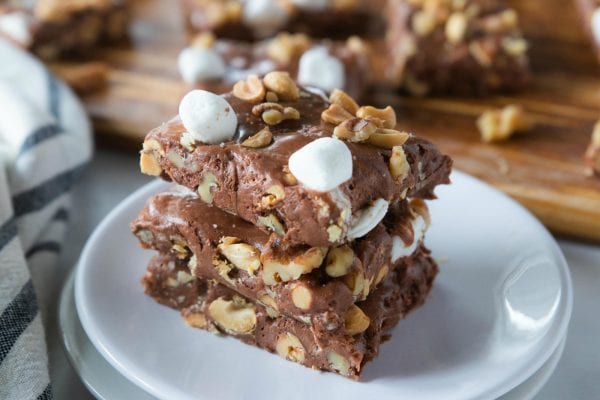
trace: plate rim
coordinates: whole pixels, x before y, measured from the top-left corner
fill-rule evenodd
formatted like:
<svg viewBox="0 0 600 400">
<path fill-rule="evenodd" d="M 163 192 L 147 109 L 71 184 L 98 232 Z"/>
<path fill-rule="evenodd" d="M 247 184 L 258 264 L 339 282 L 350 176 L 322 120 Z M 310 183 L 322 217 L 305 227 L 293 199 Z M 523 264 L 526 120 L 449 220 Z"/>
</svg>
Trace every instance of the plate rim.
<svg viewBox="0 0 600 400">
<path fill-rule="evenodd" d="M 486 398 L 496 398 L 508 392 L 521 384 L 538 370 L 552 355 L 566 335 L 571 317 L 573 304 L 573 292 L 571 276 L 568 264 L 557 242 L 544 225 L 527 209 L 511 197 L 481 180 L 464 172 L 454 169 L 450 178 L 458 177 L 479 186 L 484 190 L 490 191 L 506 200 L 519 210 L 536 225 L 540 232 L 551 245 L 556 257 L 556 266 L 560 279 L 561 295 L 559 303 L 564 312 L 556 316 L 554 334 L 549 340 L 549 344 L 528 363 L 515 370 L 503 381 L 497 383 L 483 392 L 476 395 L 473 399 Z M 143 194 L 153 193 L 174 183 L 157 179 L 140 187 L 120 202 L 98 225 L 88 239 L 80 256 L 75 273 L 75 302 L 78 315 L 85 332 L 92 344 L 105 359 L 120 373 L 145 391 L 159 398 L 164 398 L 165 392 L 149 384 L 141 377 L 124 366 L 93 331 L 94 324 L 87 313 L 82 312 L 85 304 L 83 289 L 84 272 L 86 263 L 90 258 L 92 246 L 108 225 L 112 223 L 113 219 L 133 203 L 138 201 Z"/>
</svg>

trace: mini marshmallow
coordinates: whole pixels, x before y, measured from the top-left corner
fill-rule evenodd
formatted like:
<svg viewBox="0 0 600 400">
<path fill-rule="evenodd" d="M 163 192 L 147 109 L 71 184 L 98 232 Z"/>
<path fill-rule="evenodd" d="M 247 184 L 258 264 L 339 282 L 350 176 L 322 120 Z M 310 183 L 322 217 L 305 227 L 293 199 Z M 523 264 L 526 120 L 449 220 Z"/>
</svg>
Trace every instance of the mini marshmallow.
<svg viewBox="0 0 600 400">
<path fill-rule="evenodd" d="M 278 0 L 246 0 L 244 4 L 242 18 L 245 24 L 253 28 L 259 37 L 267 37 L 279 30 L 287 21 L 289 17 L 289 12 Z"/>
<path fill-rule="evenodd" d="M 224 142 L 229 140 L 234 136 L 237 126 L 237 117 L 231 105 L 222 97 L 210 92 L 202 90 L 193 90 L 186 95 L 181 102 L 179 108 L 179 116 L 184 126 L 196 141 L 212 144 Z"/>
<path fill-rule="evenodd" d="M 310 189 L 321 192 L 327 192 L 334 189 L 351 178 L 353 169 L 352 155 L 345 143 L 338 139 L 328 137 L 315 140 L 306 145 L 292 154 L 289 159 L 289 169 L 299 182 Z"/>
<path fill-rule="evenodd" d="M 314 86 L 329 92 L 335 89 L 340 89 L 344 88 L 346 79 L 345 76 L 345 68 L 343 63 L 337 58 L 329 54 L 328 50 L 324 47 L 316 47 L 305 52 L 299 60 L 298 82 L 304 86 Z"/>
<path fill-rule="evenodd" d="M 599 44 L 600 44 L 600 7 L 596 8 L 592 15 L 591 22 L 591 27 L 594 37 L 595 41 Z"/>
<path fill-rule="evenodd" d="M 360 214 L 347 233 L 347 238 L 351 240 L 364 236 L 377 226 L 382 221 L 386 214 L 389 206 L 389 202 L 383 199 L 378 199 L 369 207 L 361 211 Z"/>
<path fill-rule="evenodd" d="M 0 32 L 2 32 L 21 45 L 26 46 L 31 43 L 32 39 L 29 27 L 30 22 L 28 17 L 25 13 L 19 12 L 13 12 L 4 15 L 0 15 Z"/>
<path fill-rule="evenodd" d="M 396 262 L 399 258 L 410 256 L 416 249 L 419 244 L 423 238 L 428 227 L 426 222 L 422 216 L 418 215 L 412 221 L 412 226 L 414 238 L 413 237 L 413 242 L 407 245 L 399 236 L 393 236 L 392 240 L 391 261 Z"/>
<path fill-rule="evenodd" d="M 299 8 L 303 9 L 314 10 L 324 10 L 330 7 L 330 0 L 292 0 L 292 3 Z"/>
<path fill-rule="evenodd" d="M 213 49 L 209 49 L 192 47 L 188 47 L 181 51 L 178 58 L 178 63 L 179 71 L 185 82 L 192 84 L 199 82 L 220 79 L 225 75 L 226 69 L 225 63 L 222 57 Z"/>
</svg>

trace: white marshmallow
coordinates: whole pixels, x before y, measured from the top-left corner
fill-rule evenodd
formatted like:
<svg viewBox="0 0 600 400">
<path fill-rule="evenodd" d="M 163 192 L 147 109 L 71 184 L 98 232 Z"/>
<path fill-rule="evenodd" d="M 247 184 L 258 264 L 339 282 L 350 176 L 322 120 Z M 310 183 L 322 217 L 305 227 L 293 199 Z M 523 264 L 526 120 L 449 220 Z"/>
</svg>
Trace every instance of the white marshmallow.
<svg viewBox="0 0 600 400">
<path fill-rule="evenodd" d="M 29 18 L 25 13 L 19 12 L 14 12 L 3 15 L 0 15 L 0 32 L 2 32 L 15 41 L 24 46 L 30 45 L 32 39 L 29 27 L 30 22 Z"/>
<path fill-rule="evenodd" d="M 316 47 L 304 53 L 300 59 L 299 63 L 298 82 L 304 86 L 314 86 L 329 92 L 335 89 L 340 89 L 344 88 L 346 79 L 344 64 L 337 58 L 329 54 L 328 50 L 323 47 Z"/>
<path fill-rule="evenodd" d="M 253 28 L 258 36 L 263 37 L 270 36 L 282 27 L 287 21 L 289 17 L 289 12 L 281 3 L 276 0 L 246 0 L 243 8 L 242 17 L 244 23 Z"/>
<path fill-rule="evenodd" d="M 351 240 L 364 236 L 377 226 L 382 221 L 386 214 L 389 206 L 389 202 L 383 199 L 378 199 L 369 207 L 361 211 L 357 218 L 350 228 L 347 234 L 347 238 Z"/>
<path fill-rule="evenodd" d="M 179 115 L 182 122 L 187 131 L 192 135 L 194 139 L 200 142 L 212 144 L 223 142 L 229 140 L 234 136 L 237 126 L 237 117 L 231 105 L 222 97 L 210 92 L 202 90 L 193 90 L 188 93 L 181 102 L 179 108 Z"/>
<path fill-rule="evenodd" d="M 225 75 L 226 69 L 225 63 L 222 57 L 213 49 L 209 49 L 192 47 L 188 47 L 181 51 L 178 58 L 178 63 L 179 71 L 185 82 L 192 84 L 199 82 L 212 80 L 221 78 Z"/>
<path fill-rule="evenodd" d="M 292 3 L 299 8 L 303 9 L 314 10 L 324 10 L 330 7 L 330 0 L 292 0 Z"/>
<path fill-rule="evenodd" d="M 594 37 L 597 43 L 600 44 L 600 7 L 596 8 L 592 15 L 591 22 L 591 26 Z"/>
<path fill-rule="evenodd" d="M 352 177 L 353 164 L 352 159 L 352 155 L 345 143 L 338 139 L 328 137 L 324 137 L 311 142 L 292 154 L 289 159 L 289 167 L 290 171 L 297 179 L 301 183 L 310 189 L 321 192 L 327 192 L 332 190 Z"/>
<path fill-rule="evenodd" d="M 419 244 L 423 238 L 428 227 L 426 222 L 422 216 L 418 215 L 412 221 L 412 226 L 414 238 L 413 242 L 407 245 L 399 236 L 393 236 L 392 240 L 391 261 L 395 262 L 402 257 L 406 257 L 411 255 L 416 249 Z"/>
</svg>

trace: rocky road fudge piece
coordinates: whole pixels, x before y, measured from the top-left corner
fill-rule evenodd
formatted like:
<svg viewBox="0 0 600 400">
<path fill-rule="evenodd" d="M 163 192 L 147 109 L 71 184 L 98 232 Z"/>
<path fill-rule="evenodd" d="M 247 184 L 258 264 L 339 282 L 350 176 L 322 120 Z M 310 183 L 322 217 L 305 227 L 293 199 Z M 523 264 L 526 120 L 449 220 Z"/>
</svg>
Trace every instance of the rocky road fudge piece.
<svg viewBox="0 0 600 400">
<path fill-rule="evenodd" d="M 595 49 L 598 58 L 600 61 L 600 0 L 576 0 L 584 27 L 590 38 L 591 42 Z"/>
<path fill-rule="evenodd" d="M 35 5 L 31 7 L 31 1 L 10 1 L 8 5 L 0 5 L 0 35 L 4 35 L 21 46 L 31 50 L 44 59 L 51 59 L 64 55 L 77 55 L 83 53 L 103 41 L 112 41 L 121 39 L 126 36 L 127 27 L 129 18 L 125 0 L 42 0 L 34 1 Z"/>
<path fill-rule="evenodd" d="M 181 0 L 186 21 L 191 32 L 212 32 L 219 37 L 245 41 L 261 39 L 272 36 L 280 31 L 301 32 L 313 37 L 338 38 L 346 38 L 352 35 L 381 35 L 385 25 L 381 10 L 383 0 L 373 0 L 368 2 L 356 0 L 335 1 L 321 0 Z"/>
<path fill-rule="evenodd" d="M 273 314 L 283 314 L 311 324 L 317 329 L 331 331 L 343 326 L 344 317 L 355 302 L 365 300 L 390 271 L 407 266 L 409 257 L 420 249 L 429 221 L 428 212 L 423 200 L 404 201 L 391 206 L 386 218 L 363 237 L 343 246 L 331 247 L 290 246 L 273 234 L 269 235 L 248 222 L 204 203 L 196 193 L 182 187 L 175 187 L 151 198 L 132 225 L 132 229 L 143 247 L 152 248 L 187 262 L 193 276 L 206 280 L 211 279 L 231 288 L 242 295 L 269 307 Z"/>
<path fill-rule="evenodd" d="M 160 255 L 153 258 L 143 279 L 146 293 L 161 303 L 180 310 L 183 317 L 190 326 L 206 330 L 213 333 L 233 336 L 248 344 L 259 347 L 310 368 L 333 372 L 358 380 L 365 364 L 376 357 L 381 343 L 389 338 L 389 331 L 409 312 L 424 302 L 430 290 L 437 271 L 437 266 L 426 250 L 422 252 L 410 264 L 389 274 L 367 300 L 354 305 L 345 322 L 345 332 L 316 332 L 309 326 L 298 320 L 282 316 L 276 317 L 269 308 L 243 297 L 226 287 L 210 281 L 192 280 L 186 273 L 185 265 L 171 256 Z"/>
<path fill-rule="evenodd" d="M 276 234 L 290 245 L 305 244 L 315 247 L 325 247 L 345 243 L 361 236 L 365 217 L 370 216 L 371 221 L 383 218 L 389 205 L 409 197 L 432 198 L 434 186 L 448 182 L 452 161 L 429 142 L 395 130 L 396 116 L 392 108 L 379 109 L 369 106 L 360 107 L 345 93 L 335 89 L 328 100 L 322 95 L 299 88 L 286 72 L 270 72 L 262 80 L 255 76 L 236 83 L 232 92 L 221 97 L 199 89 L 191 92 L 181 102 L 178 117 L 155 129 L 146 136 L 140 160 L 142 172 L 172 180 L 198 192 L 202 200 Z"/>
<path fill-rule="evenodd" d="M 391 79 L 404 90 L 414 95 L 421 96 L 432 93 L 467 94 L 485 94 L 496 91 L 518 89 L 527 82 L 529 75 L 527 52 L 528 45 L 520 33 L 517 14 L 513 9 L 507 8 L 502 0 L 389 0 L 387 13 L 389 20 L 387 35 L 388 46 L 391 56 L 389 74 Z"/>
<path fill-rule="evenodd" d="M 216 40 L 209 32 L 198 35 L 187 48 L 180 53 L 178 61 L 180 74 L 189 85 L 220 93 L 230 91 L 233 84 L 249 75 L 263 76 L 270 72 L 277 70 L 286 71 L 302 85 L 316 87 L 328 92 L 340 87 L 354 97 L 360 98 L 366 89 L 370 75 L 367 44 L 356 37 L 343 41 L 313 40 L 302 34 L 279 33 L 276 37 L 255 43 L 242 42 L 222 39 Z"/>
</svg>

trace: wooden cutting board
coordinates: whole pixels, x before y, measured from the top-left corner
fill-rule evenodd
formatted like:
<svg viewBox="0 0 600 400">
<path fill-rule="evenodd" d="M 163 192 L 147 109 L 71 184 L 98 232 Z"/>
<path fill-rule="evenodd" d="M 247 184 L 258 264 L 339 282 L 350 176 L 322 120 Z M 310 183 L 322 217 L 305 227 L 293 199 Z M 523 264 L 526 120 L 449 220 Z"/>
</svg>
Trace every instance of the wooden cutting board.
<svg viewBox="0 0 600 400">
<path fill-rule="evenodd" d="M 437 144 L 454 158 L 456 167 L 488 182 L 515 198 L 532 211 L 554 232 L 600 242 L 600 179 L 585 177 L 582 157 L 589 140 L 593 125 L 600 116 L 600 70 L 584 36 L 573 5 L 565 0 L 528 1 L 514 0 L 514 5 L 521 14 L 522 26 L 531 43 L 531 58 L 535 77 L 530 87 L 524 93 L 480 99 L 435 98 L 419 99 L 404 98 L 393 95 L 379 95 L 373 102 L 381 104 L 393 104 L 397 110 L 401 127 L 428 138 Z M 173 0 L 133 0 L 135 20 L 132 27 L 131 44 L 125 47 L 100 49 L 95 58 L 108 62 L 112 67 L 107 90 L 84 99 L 92 118 L 100 142 L 134 151 L 138 150 L 146 132 L 175 115 L 179 101 L 185 91 L 176 71 L 176 56 L 186 41 L 178 11 Z M 508 104 L 522 104 L 537 123 L 529 133 L 499 144 L 485 144 L 480 141 L 474 120 L 485 110 Z"/>
</svg>

